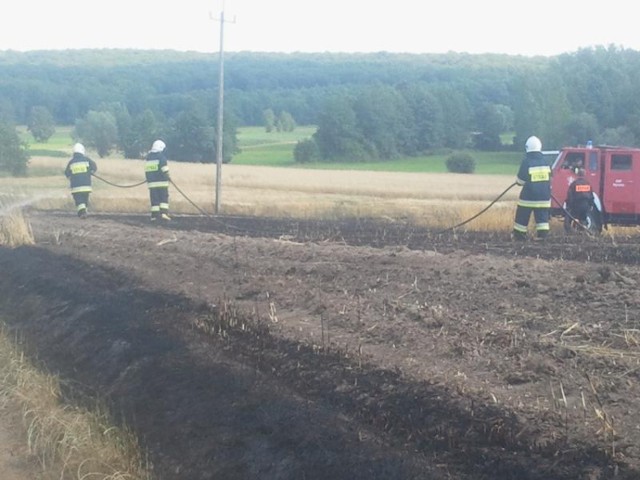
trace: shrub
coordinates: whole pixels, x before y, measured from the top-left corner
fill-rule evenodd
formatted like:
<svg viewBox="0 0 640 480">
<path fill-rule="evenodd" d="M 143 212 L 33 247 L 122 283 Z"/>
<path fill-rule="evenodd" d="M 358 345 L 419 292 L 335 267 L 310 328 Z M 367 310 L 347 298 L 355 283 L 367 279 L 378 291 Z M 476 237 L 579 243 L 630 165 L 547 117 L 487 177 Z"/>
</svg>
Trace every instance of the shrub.
<svg viewBox="0 0 640 480">
<path fill-rule="evenodd" d="M 467 153 L 456 153 L 448 157 L 446 161 L 446 166 L 448 171 L 454 173 L 472 173 L 475 171 L 476 163 L 475 159 L 471 155 Z"/>
<path fill-rule="evenodd" d="M 294 158 L 296 162 L 301 163 L 307 163 L 314 162 L 318 160 L 320 156 L 318 147 L 316 143 L 313 139 L 306 139 L 304 140 L 298 141 L 294 149 Z"/>
<path fill-rule="evenodd" d="M 0 171 L 6 171 L 15 176 L 24 175 L 27 173 L 27 167 L 30 157 L 27 148 L 27 144 L 21 140 L 19 135 L 16 130 L 15 127 L 5 122 L 0 122 Z"/>
</svg>

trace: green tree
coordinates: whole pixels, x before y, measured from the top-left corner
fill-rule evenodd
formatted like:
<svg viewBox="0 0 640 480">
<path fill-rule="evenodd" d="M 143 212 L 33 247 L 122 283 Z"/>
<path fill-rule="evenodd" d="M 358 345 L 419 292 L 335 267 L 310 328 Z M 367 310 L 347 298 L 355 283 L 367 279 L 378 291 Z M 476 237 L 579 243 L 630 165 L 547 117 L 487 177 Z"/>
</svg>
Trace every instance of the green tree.
<svg viewBox="0 0 640 480">
<path fill-rule="evenodd" d="M 353 108 L 351 98 L 343 94 L 338 94 L 328 99 L 319 117 L 318 127 L 313 136 L 319 150 L 321 158 L 337 161 L 361 161 L 369 157 L 363 146 L 363 139 L 358 130 L 356 114 Z"/>
<path fill-rule="evenodd" d="M 596 142 L 599 140 L 599 126 L 595 115 L 584 112 L 572 115 L 565 128 L 564 145 L 584 145 L 589 140 Z"/>
<path fill-rule="evenodd" d="M 401 91 L 410 110 L 410 122 L 408 122 L 409 136 L 409 141 L 407 151 L 409 155 L 424 153 L 432 149 L 438 148 L 443 146 L 444 133 L 442 130 L 443 122 L 443 115 L 442 108 L 436 97 L 425 84 L 416 84 L 414 85 L 403 85 Z"/>
<path fill-rule="evenodd" d="M 45 106 L 33 106 L 30 111 L 27 125 L 28 131 L 30 131 L 36 141 L 46 143 L 55 132 L 55 122 L 52 114 Z"/>
<path fill-rule="evenodd" d="M 263 121 L 265 128 L 266 132 L 270 133 L 274 130 L 275 126 L 276 119 L 275 114 L 273 110 L 269 108 L 270 109 L 265 109 L 263 112 Z"/>
<path fill-rule="evenodd" d="M 621 127 L 606 129 L 599 135 L 600 143 L 618 146 L 626 146 L 630 147 L 637 146 L 637 138 L 633 132 L 627 126 L 619 126 Z"/>
<path fill-rule="evenodd" d="M 498 106 L 491 104 L 484 104 L 478 113 L 476 122 L 480 131 L 475 135 L 474 140 L 475 146 L 480 150 L 491 151 L 499 150 L 502 146 L 500 134 L 504 132 L 506 127 L 504 117 Z"/>
<path fill-rule="evenodd" d="M 176 120 L 169 126 L 167 136 L 167 149 L 171 158 L 180 161 L 211 163 L 216 162 L 217 142 L 217 127 L 205 110 L 199 106 L 195 106 L 181 113 Z M 233 115 L 229 114 L 224 117 L 223 134 L 223 163 L 229 163 L 237 150 L 237 130 L 236 121 Z"/>
<path fill-rule="evenodd" d="M 313 139 L 303 139 L 305 140 L 298 141 L 294 149 L 294 160 L 299 163 L 308 163 L 318 161 L 320 156 L 318 147 L 316 143 Z"/>
<path fill-rule="evenodd" d="M 359 93 L 354 104 L 354 110 L 356 114 L 357 126 L 366 149 L 373 158 L 390 159 L 395 158 L 405 153 L 411 120 L 411 114 L 405 100 L 395 88 L 383 85 L 366 88 Z"/>
<path fill-rule="evenodd" d="M 536 135 L 541 139 L 545 149 L 554 149 L 562 147 L 564 143 L 565 128 L 570 117 L 570 108 L 567 96 L 567 88 L 558 74 L 547 70 L 542 70 L 535 75 L 524 76 L 518 84 L 516 96 L 518 100 L 514 106 L 516 136 L 515 141 L 517 148 L 524 148 L 524 143 L 529 136 Z"/>
<path fill-rule="evenodd" d="M 215 153 L 215 142 L 216 130 L 207 119 L 206 115 L 202 108 L 194 108 L 180 113 L 171 127 L 167 136 L 167 148 L 170 154 L 170 158 L 175 160 L 182 161 L 210 163 L 214 161 Z"/>
<path fill-rule="evenodd" d="M 154 140 L 160 136 L 159 133 L 160 128 L 159 123 L 156 119 L 154 113 L 150 110 L 146 110 L 137 115 L 133 116 L 125 109 L 116 116 L 118 129 L 118 146 L 123 153 L 124 157 L 128 159 L 139 159 L 147 151 Z"/>
<path fill-rule="evenodd" d="M 294 131 L 296 127 L 296 123 L 293 117 L 290 113 L 285 111 L 281 111 L 277 119 L 276 123 L 276 127 L 278 131 L 290 132 Z"/>
<path fill-rule="evenodd" d="M 0 120 L 5 122 L 14 123 L 16 115 L 15 114 L 15 110 L 13 102 L 8 98 L 4 98 L 0 97 Z"/>
<path fill-rule="evenodd" d="M 116 118 L 111 112 L 105 111 L 89 111 L 86 117 L 77 121 L 73 133 L 73 137 L 88 147 L 96 149 L 100 158 L 107 156 L 116 147 L 118 140 L 118 130 Z"/>
<path fill-rule="evenodd" d="M 442 121 L 443 141 L 445 147 L 454 148 L 463 148 L 467 147 L 470 141 L 470 128 L 472 116 L 472 111 L 467 97 L 461 92 L 449 86 L 445 86 L 437 89 L 436 95 L 441 106 L 443 117 Z"/>
<path fill-rule="evenodd" d="M 540 103 L 537 98 L 538 96 L 533 88 L 533 80 L 524 76 L 516 86 L 516 101 L 514 105 L 514 124 L 515 132 L 514 145 L 516 149 L 523 150 L 527 138 L 532 135 L 536 135 L 541 136 L 541 132 L 543 125 L 543 115 L 540 107 Z M 541 140 L 545 141 L 544 136 Z"/>
<path fill-rule="evenodd" d="M 161 122 L 152 111 L 152 110 L 148 109 L 134 116 L 132 124 L 132 134 L 134 138 L 131 148 L 132 148 L 132 152 L 137 152 L 138 156 L 148 150 L 155 139 L 161 136 L 159 133 L 161 129 Z M 135 159 L 139 157 L 131 157 Z"/>
<path fill-rule="evenodd" d="M 463 153 L 457 153 L 450 156 L 446 159 L 446 166 L 448 171 L 454 173 L 474 173 L 476 165 L 476 162 L 473 156 L 468 153 L 461 152 Z"/>
<path fill-rule="evenodd" d="M 30 157 L 28 153 L 28 145 L 20 137 L 14 125 L 0 119 L 0 170 L 8 172 L 14 176 L 25 175 Z"/>
</svg>

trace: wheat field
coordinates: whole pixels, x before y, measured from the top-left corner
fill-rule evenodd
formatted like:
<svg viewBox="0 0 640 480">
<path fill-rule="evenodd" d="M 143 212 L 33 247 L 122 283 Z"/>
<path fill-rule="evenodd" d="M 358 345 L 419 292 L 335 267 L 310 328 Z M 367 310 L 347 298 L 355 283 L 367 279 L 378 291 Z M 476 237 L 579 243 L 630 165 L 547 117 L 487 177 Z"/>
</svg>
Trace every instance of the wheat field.
<svg viewBox="0 0 640 480">
<path fill-rule="evenodd" d="M 516 176 L 440 173 L 422 173 L 318 170 L 225 164 L 221 170 L 218 213 L 298 218 L 320 218 L 371 217 L 407 221 L 438 228 L 445 228 L 464 221 L 482 210 L 514 182 Z M 125 187 L 144 181 L 143 161 L 117 158 L 97 159 L 98 169 L 90 202 L 91 210 L 98 212 L 147 213 L 149 209 L 148 190 L 144 184 L 129 188 L 119 188 L 106 182 Z M 75 210 L 63 172 L 67 158 L 33 157 L 30 162 L 30 171 L 43 173 L 22 178 L 0 178 L 0 190 L 5 197 L 10 196 L 12 200 L 3 202 L 5 210 L 10 205 L 30 205 L 38 209 Z M 171 211 L 176 214 L 200 214 L 199 209 L 209 214 L 214 214 L 216 198 L 216 164 L 169 162 L 173 184 L 170 188 Z M 510 230 L 519 188 L 513 187 L 485 213 L 465 226 L 469 230 Z"/>
</svg>

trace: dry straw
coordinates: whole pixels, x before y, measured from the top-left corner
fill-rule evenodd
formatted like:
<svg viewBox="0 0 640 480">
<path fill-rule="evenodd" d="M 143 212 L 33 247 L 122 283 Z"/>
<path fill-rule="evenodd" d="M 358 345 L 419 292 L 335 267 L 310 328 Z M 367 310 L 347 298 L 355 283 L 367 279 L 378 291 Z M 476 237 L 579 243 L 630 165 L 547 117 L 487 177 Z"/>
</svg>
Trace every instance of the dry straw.
<svg viewBox="0 0 640 480">
<path fill-rule="evenodd" d="M 514 180 L 510 176 L 358 171 L 313 170 L 309 169 L 250 166 L 227 164 L 222 169 L 220 200 L 221 213 L 296 218 L 313 218 L 336 219 L 348 217 L 366 217 L 394 219 L 440 228 L 446 228 L 479 212 Z M 208 164 L 170 162 L 171 177 L 180 190 L 170 187 L 171 210 L 176 213 L 199 214 L 189 200 L 208 213 L 213 213 L 215 201 L 216 165 Z M 136 213 L 147 213 L 149 208 L 148 190 L 145 185 L 129 188 L 117 188 L 96 177 L 90 203 L 92 211 Z M 62 174 L 25 180 L 21 188 L 33 197 L 47 191 L 48 197 L 34 202 L 35 207 L 43 209 L 67 209 L 73 212 L 73 206 L 66 182 Z M 121 186 L 132 185 L 144 180 L 143 161 L 105 158 L 97 160 L 99 177 Z M 486 213 L 466 226 L 470 230 L 510 229 L 517 193 L 515 187 Z M 29 167 L 44 171 L 61 171 L 64 163 L 61 159 L 35 157 Z M 184 198 L 180 191 L 187 195 L 188 199 Z"/>
<path fill-rule="evenodd" d="M 7 204 L 6 199 L 0 198 L 0 245 L 11 247 L 16 247 L 22 245 L 29 245 L 34 244 L 34 236 L 30 224 L 25 218 L 21 209 L 11 204 Z"/>
<path fill-rule="evenodd" d="M 149 469 L 141 454 L 136 439 L 132 433 L 125 429 L 113 426 L 104 410 L 99 408 L 94 412 L 63 404 L 60 385 L 56 377 L 41 372 L 32 366 L 19 351 L 14 342 L 8 339 L 5 331 L 0 331 L 0 402 L 16 410 L 21 410 L 26 432 L 29 449 L 38 459 L 42 467 L 43 479 L 104 480 L 121 480 L 150 479 Z"/>
</svg>

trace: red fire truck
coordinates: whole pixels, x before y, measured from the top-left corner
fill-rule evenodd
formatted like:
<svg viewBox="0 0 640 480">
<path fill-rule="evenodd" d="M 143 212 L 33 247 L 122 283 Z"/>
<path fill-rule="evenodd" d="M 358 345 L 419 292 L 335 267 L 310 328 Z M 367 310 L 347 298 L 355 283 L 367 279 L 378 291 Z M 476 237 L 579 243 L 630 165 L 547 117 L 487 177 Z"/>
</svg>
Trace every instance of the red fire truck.
<svg viewBox="0 0 640 480">
<path fill-rule="evenodd" d="M 595 207 L 589 213 L 585 227 L 593 233 L 598 233 L 609 225 L 640 225 L 640 148 L 632 148 L 608 146 L 586 146 L 584 147 L 567 147 L 558 152 L 552 167 L 551 193 L 552 191 L 551 212 L 553 216 L 567 216 L 563 206 L 566 199 L 569 186 L 576 178 L 575 167 L 582 167 L 585 171 L 585 179 L 589 181 L 595 196 Z"/>
</svg>

